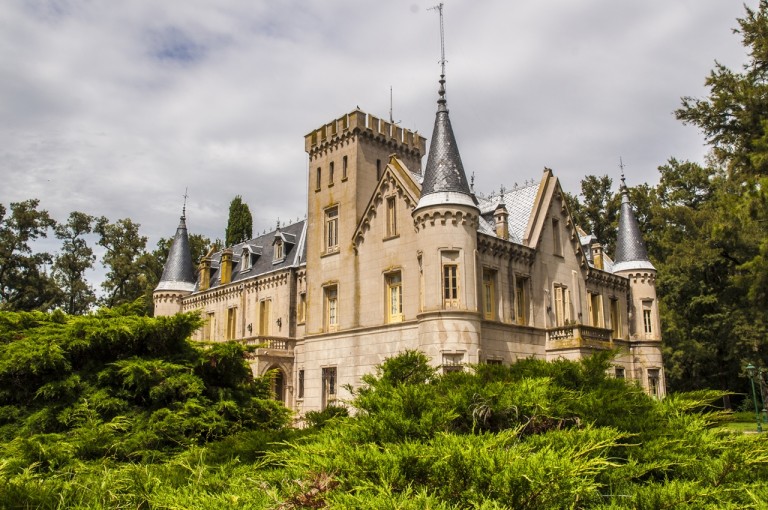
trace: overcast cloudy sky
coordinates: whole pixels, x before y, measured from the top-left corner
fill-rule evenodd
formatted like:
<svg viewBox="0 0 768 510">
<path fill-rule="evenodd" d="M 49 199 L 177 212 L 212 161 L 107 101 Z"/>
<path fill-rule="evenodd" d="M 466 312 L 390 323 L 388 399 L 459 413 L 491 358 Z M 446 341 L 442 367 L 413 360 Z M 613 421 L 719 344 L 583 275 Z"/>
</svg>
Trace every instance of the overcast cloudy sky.
<svg viewBox="0 0 768 510">
<path fill-rule="evenodd" d="M 5 0 L 0 9 L 0 204 L 36 197 L 60 221 L 72 210 L 138 221 L 152 248 L 159 237 L 174 234 L 186 186 L 189 190 L 187 213 L 190 231 L 222 239 L 230 200 L 239 193 L 250 205 L 257 231 L 305 214 L 307 158 L 302 138 L 307 132 L 357 107 L 385 119 L 389 115 L 390 85 L 394 92 L 394 117 L 402 126 L 430 136 L 436 107 L 440 51 L 438 14 L 428 10 L 437 0 L 207 1 Z M 738 69 L 745 58 L 738 35 L 730 33 L 745 10 L 740 0 L 494 0 L 465 2 L 445 0 L 448 105 L 466 170 L 476 174 L 476 189 L 487 192 L 539 177 L 544 166 L 552 167 L 567 191 L 578 192 L 579 180 L 587 174 L 618 176 L 619 156 L 625 160 L 628 183 L 657 182 L 657 167 L 671 157 L 701 161 L 705 150 L 698 130 L 675 121 L 673 113 L 683 95 L 704 96 L 704 79 L 716 60 Z"/>
</svg>

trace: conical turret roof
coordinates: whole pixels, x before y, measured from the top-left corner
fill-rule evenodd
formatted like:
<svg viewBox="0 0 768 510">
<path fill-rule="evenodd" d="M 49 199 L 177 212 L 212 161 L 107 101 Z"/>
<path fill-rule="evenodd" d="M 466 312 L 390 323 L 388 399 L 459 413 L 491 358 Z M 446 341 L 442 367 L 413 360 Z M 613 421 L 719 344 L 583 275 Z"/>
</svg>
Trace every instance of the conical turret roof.
<svg viewBox="0 0 768 510">
<path fill-rule="evenodd" d="M 622 198 L 613 270 L 615 272 L 626 270 L 643 269 L 655 269 L 648 256 L 646 246 L 631 204 L 629 198 L 628 190 L 625 183 L 623 174 L 621 188 Z"/>
<path fill-rule="evenodd" d="M 449 116 L 445 94 L 445 77 L 441 74 L 437 112 L 422 184 L 421 197 L 417 208 L 440 203 L 450 203 L 476 206 L 464 169 Z"/>
<path fill-rule="evenodd" d="M 171 246 L 169 252 L 160 281 L 155 290 L 163 290 L 190 291 L 194 290 L 196 278 L 192 264 L 191 252 L 184 213 L 180 219 L 180 223 L 178 227 Z"/>
</svg>

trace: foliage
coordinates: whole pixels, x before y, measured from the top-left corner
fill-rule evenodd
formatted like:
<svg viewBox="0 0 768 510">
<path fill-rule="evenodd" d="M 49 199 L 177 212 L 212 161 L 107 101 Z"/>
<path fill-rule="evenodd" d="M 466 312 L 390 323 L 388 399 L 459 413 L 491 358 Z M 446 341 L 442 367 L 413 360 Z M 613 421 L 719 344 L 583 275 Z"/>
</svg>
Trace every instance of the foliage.
<svg viewBox="0 0 768 510">
<path fill-rule="evenodd" d="M 56 225 L 46 210 L 38 210 L 39 200 L 31 199 L 21 202 L 10 204 L 10 215 L 4 206 L 0 203 L 0 309 L 15 310 L 49 309 L 58 300 L 58 291 L 50 276 L 45 271 L 44 267 L 52 261 L 50 254 L 45 252 L 33 252 L 31 244 L 38 239 L 47 237 L 48 230 Z"/>
<path fill-rule="evenodd" d="M 67 223 L 56 225 L 55 230 L 56 237 L 62 241 L 61 251 L 55 257 L 53 267 L 53 276 L 61 292 L 61 299 L 59 303 L 64 311 L 69 314 L 82 314 L 89 310 L 96 300 L 95 292 L 85 279 L 85 271 L 93 267 L 96 258 L 83 236 L 91 232 L 95 218 L 84 213 L 75 211 L 70 214 Z"/>
<path fill-rule="evenodd" d="M 147 238 L 139 235 L 139 225 L 128 218 L 118 220 L 111 224 L 106 217 L 101 217 L 96 220 L 94 230 L 100 237 L 97 243 L 106 250 L 101 264 L 107 269 L 106 277 L 102 285 L 106 295 L 101 299 L 101 304 L 108 307 L 112 307 L 133 301 L 143 295 L 147 281 L 143 268 L 146 263 L 147 255 L 145 251 Z"/>
<path fill-rule="evenodd" d="M 240 379 L 238 364 L 207 375 L 199 371 L 200 364 L 185 365 L 175 352 L 194 352 L 205 367 L 236 352 L 230 345 L 212 354 L 175 341 L 152 343 L 154 350 L 167 352 L 166 357 L 128 355 L 93 370 L 108 391 L 120 391 L 125 406 L 149 410 L 142 416 L 154 425 L 139 426 L 128 411 L 112 411 L 115 417 L 103 420 L 105 398 L 79 398 L 71 388 L 92 380 L 81 371 L 79 381 L 61 382 L 59 414 L 67 421 L 58 431 L 6 434 L 0 446 L 0 498 L 7 507 L 32 508 L 411 508 L 548 509 L 571 508 L 760 508 L 768 494 L 763 481 L 768 474 L 768 441 L 762 436 L 733 433 L 719 427 L 725 416 L 708 404 L 722 395 L 713 391 L 674 395 L 662 402 L 650 398 L 630 383 L 605 376 L 611 353 L 577 362 L 525 359 L 511 366 L 477 366 L 470 372 L 438 375 L 422 353 L 411 351 L 383 361 L 349 404 L 357 413 L 325 421 L 325 426 L 301 430 L 262 425 L 222 432 L 213 413 L 197 409 L 199 400 L 211 393 L 210 375 L 219 384 Z M 2 346 L 22 339 L 11 331 L 66 331 L 75 318 L 38 314 L 2 314 Z M 130 318 L 148 329 L 191 328 L 198 319 L 182 315 L 167 321 L 137 317 Z M 96 315 L 99 320 L 118 323 L 129 317 L 119 310 Z M 203 387 L 175 378 L 184 375 L 197 376 L 207 383 Z M 422 408 L 406 405 L 405 395 L 429 395 L 417 402 Z M 423 416 L 443 417 L 440 429 Z M 172 393 L 178 405 L 163 404 Z M 48 406 L 59 402 L 48 392 Z M 67 355 L 50 365 L 67 364 Z M 331 408 L 326 418 L 345 408 Z M 39 375 L 54 373 L 42 366 Z M 391 433 L 389 425 L 406 434 Z M 153 391 L 167 381 L 164 390 Z"/>
<path fill-rule="evenodd" d="M 228 221 L 225 234 L 225 246 L 231 246 L 252 238 L 252 216 L 248 205 L 242 201 L 242 197 L 238 195 L 230 202 Z"/>
</svg>

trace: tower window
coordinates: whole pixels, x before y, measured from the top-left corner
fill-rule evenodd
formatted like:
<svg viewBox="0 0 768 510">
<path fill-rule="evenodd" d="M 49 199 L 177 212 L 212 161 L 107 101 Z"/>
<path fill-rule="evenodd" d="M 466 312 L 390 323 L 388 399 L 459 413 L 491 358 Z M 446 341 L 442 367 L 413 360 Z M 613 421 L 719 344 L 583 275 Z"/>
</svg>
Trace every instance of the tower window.
<svg viewBox="0 0 768 510">
<path fill-rule="evenodd" d="M 326 253 L 338 251 L 338 207 L 333 207 L 326 210 L 325 233 L 326 244 L 325 249 Z"/>
<path fill-rule="evenodd" d="M 297 398 L 301 399 L 304 398 L 305 375 L 304 369 L 300 369 L 298 372 L 298 393 Z"/>
<path fill-rule="evenodd" d="M 656 397 L 660 395 L 660 369 L 648 369 L 648 391 L 651 396 Z"/>
<path fill-rule="evenodd" d="M 652 304 L 652 301 L 648 301 L 643 301 L 643 317 L 644 331 L 647 337 L 653 334 Z"/>
<path fill-rule="evenodd" d="M 396 200 L 394 196 L 386 198 L 387 227 L 387 231 L 386 233 L 387 237 L 393 237 L 397 235 L 397 228 L 396 205 Z"/>
<path fill-rule="evenodd" d="M 303 292 L 299 294 L 297 309 L 297 323 L 304 323 L 306 315 L 306 293 Z"/>
<path fill-rule="evenodd" d="M 382 160 L 378 159 L 376 161 L 376 177 L 377 181 L 381 179 L 381 161 Z"/>
<path fill-rule="evenodd" d="M 315 190 L 320 192 L 321 188 L 322 174 L 322 170 L 319 166 L 316 170 L 316 186 Z"/>
<path fill-rule="evenodd" d="M 348 175 L 348 158 L 347 156 L 343 156 L 342 163 L 342 181 L 347 179 Z"/>
<path fill-rule="evenodd" d="M 329 167 L 329 186 L 332 186 L 334 183 L 334 162 L 330 162 Z"/>
<path fill-rule="evenodd" d="M 446 305 L 452 305 L 457 304 L 458 296 L 458 268 L 457 264 L 445 264 L 443 267 L 443 279 L 444 301 Z"/>
</svg>

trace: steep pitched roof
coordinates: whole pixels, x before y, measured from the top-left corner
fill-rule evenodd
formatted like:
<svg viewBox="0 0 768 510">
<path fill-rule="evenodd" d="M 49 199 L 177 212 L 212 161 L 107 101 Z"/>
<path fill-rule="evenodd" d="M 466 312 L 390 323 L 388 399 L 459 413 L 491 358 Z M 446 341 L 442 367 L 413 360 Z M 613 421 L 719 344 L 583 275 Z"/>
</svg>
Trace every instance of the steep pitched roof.
<svg viewBox="0 0 768 510">
<path fill-rule="evenodd" d="M 629 199 L 628 191 L 622 175 L 622 186 L 621 184 L 622 199 L 616 247 L 614 258 L 613 272 L 632 269 L 655 269 L 648 256 L 646 247 L 636 218 Z"/>
<path fill-rule="evenodd" d="M 532 211 L 534 202 L 538 193 L 540 183 L 531 181 L 522 186 L 517 186 L 498 195 L 482 196 L 477 197 L 481 218 L 478 232 L 496 236 L 494 212 L 500 203 L 504 204 L 508 213 L 508 220 L 509 240 L 518 244 L 522 244 Z"/>
<path fill-rule="evenodd" d="M 196 279 L 193 267 L 187 229 L 184 215 L 182 215 L 167 258 L 161 278 L 155 290 L 193 291 Z"/>
<path fill-rule="evenodd" d="M 306 232 L 307 220 L 302 220 L 292 224 L 284 226 L 228 248 L 232 249 L 232 269 L 231 282 L 241 281 L 278 270 L 303 265 L 306 261 Z M 210 289 L 217 288 L 220 284 L 221 258 L 223 249 L 210 255 L 212 272 L 210 283 Z M 285 242 L 284 257 L 277 260 L 273 258 L 272 247 L 276 239 L 280 239 Z M 243 252 L 251 258 L 251 265 L 244 264 Z"/>
<path fill-rule="evenodd" d="M 421 195 L 417 208 L 438 203 L 453 203 L 474 206 L 475 202 L 472 196 L 451 124 L 445 96 L 445 78 L 441 75 L 437 112 L 422 184 Z"/>
</svg>

